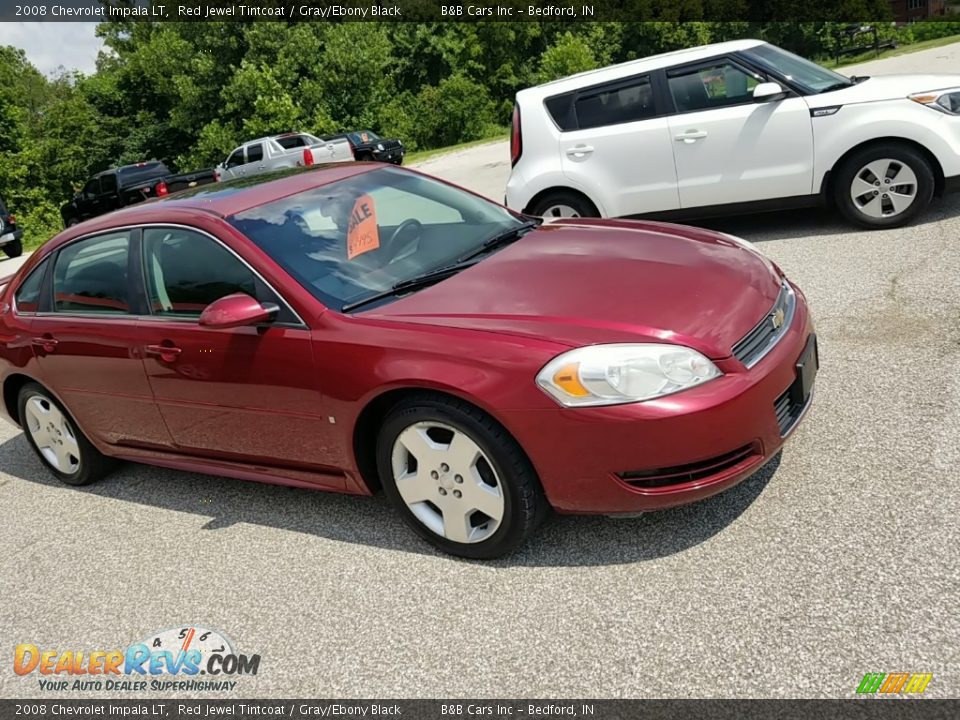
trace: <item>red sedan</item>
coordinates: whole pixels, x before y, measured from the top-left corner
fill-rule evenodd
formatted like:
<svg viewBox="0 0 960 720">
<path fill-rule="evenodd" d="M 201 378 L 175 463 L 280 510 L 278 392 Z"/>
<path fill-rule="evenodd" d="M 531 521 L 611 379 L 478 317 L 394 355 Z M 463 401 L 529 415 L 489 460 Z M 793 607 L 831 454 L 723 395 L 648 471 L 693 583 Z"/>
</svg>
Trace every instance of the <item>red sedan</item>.
<svg viewBox="0 0 960 720">
<path fill-rule="evenodd" d="M 477 558 L 496 557 L 517 547 L 553 508 L 564 513 L 633 513 L 670 507 L 714 495 L 754 473 L 779 450 L 810 404 L 818 359 L 812 323 L 803 295 L 776 266 L 745 242 L 716 232 L 658 223 L 569 219 L 546 225 L 435 179 L 404 169 L 359 163 L 277 173 L 208 186 L 113 213 L 69 229 L 47 243 L 0 290 L 0 379 L 6 416 L 21 427 L 41 460 L 61 481 L 80 486 L 103 476 L 120 459 L 219 475 L 364 495 L 383 489 L 415 532 L 446 552 Z"/>
</svg>

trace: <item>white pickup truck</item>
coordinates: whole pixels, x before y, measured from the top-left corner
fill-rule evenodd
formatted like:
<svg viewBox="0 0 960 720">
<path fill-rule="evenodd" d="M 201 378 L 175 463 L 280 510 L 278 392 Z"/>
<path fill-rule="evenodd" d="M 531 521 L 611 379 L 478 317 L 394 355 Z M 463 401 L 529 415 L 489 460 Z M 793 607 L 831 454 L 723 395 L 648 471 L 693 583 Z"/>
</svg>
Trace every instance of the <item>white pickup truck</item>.
<svg viewBox="0 0 960 720">
<path fill-rule="evenodd" d="M 307 133 L 291 132 L 252 140 L 235 149 L 215 170 L 218 181 L 254 175 L 279 169 L 301 167 L 322 163 L 345 162 L 355 160 L 351 144 L 345 138 L 331 139 L 322 139 Z"/>
</svg>

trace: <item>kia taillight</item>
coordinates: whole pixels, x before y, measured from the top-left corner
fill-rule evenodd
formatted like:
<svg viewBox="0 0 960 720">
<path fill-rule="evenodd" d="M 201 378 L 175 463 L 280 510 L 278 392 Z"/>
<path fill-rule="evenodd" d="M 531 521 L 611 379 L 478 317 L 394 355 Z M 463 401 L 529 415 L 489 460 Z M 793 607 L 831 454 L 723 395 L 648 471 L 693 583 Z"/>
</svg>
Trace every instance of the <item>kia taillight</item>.
<svg viewBox="0 0 960 720">
<path fill-rule="evenodd" d="M 305 146 L 303 153 L 303 166 L 312 166 L 314 162 L 314 157 L 311 148 Z"/>
<path fill-rule="evenodd" d="M 169 194 L 168 188 L 165 181 L 160 181 L 156 187 L 156 193 L 158 197 L 165 196 Z"/>
<path fill-rule="evenodd" d="M 512 122 L 511 143 L 511 162 L 512 166 L 516 164 L 520 158 L 522 151 L 522 142 L 520 125 L 521 121 L 519 106 L 515 105 L 513 112 Z"/>
</svg>

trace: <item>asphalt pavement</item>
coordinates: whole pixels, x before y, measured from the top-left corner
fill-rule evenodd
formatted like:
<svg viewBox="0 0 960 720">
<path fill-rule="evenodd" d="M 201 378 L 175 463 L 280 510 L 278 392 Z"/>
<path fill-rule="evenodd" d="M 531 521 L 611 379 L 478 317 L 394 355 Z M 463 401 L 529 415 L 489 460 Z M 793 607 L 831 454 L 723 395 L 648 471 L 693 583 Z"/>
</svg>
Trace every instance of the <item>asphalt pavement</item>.
<svg viewBox="0 0 960 720">
<path fill-rule="evenodd" d="M 76 490 L 59 484 L 40 466 L 17 429 L 0 426 L 0 614 L 0 697 L 78 696 L 74 693 L 44 693 L 35 674 L 21 679 L 12 672 L 13 647 L 20 642 L 58 650 L 122 648 L 161 628 L 198 624 L 225 632 L 240 652 L 261 654 L 259 674 L 241 678 L 229 697 L 851 697 L 866 672 L 931 672 L 928 697 L 960 696 L 960 568 L 960 250 L 960 195 L 939 201 L 918 223 L 904 229 L 868 233 L 852 229 L 831 213 L 803 211 L 725 221 L 716 226 L 755 242 L 803 288 L 816 316 L 822 366 L 813 407 L 775 466 L 718 497 L 685 508 L 628 519 L 556 517 L 518 554 L 497 562 L 473 563 L 436 554 L 405 528 L 383 498 L 351 498 L 127 464 L 100 484 Z M 469 173 L 461 154 L 457 172 Z"/>
</svg>

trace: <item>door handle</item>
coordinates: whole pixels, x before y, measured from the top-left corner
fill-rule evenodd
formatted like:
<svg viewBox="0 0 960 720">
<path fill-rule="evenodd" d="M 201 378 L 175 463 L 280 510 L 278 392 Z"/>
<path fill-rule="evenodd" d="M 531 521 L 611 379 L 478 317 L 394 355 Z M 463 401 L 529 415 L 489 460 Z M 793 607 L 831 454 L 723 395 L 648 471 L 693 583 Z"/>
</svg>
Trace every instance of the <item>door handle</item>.
<svg viewBox="0 0 960 720">
<path fill-rule="evenodd" d="M 699 139 L 706 138 L 708 134 L 706 131 L 690 130 L 675 136 L 675 140 L 685 142 L 683 143 L 689 144 L 694 142 Z"/>
<path fill-rule="evenodd" d="M 159 344 L 147 345 L 145 349 L 147 355 L 159 357 L 162 361 L 170 363 L 175 361 L 181 353 L 182 349 L 173 345 Z"/>
<path fill-rule="evenodd" d="M 54 351 L 58 343 L 57 340 L 50 336 L 42 336 L 44 337 L 32 338 L 31 341 L 32 345 L 40 348 L 45 352 L 49 353 Z"/>
<path fill-rule="evenodd" d="M 582 145 L 577 146 L 573 147 L 566 150 L 566 154 L 570 157 L 575 158 L 584 158 L 595 150 L 592 146 Z"/>
</svg>

